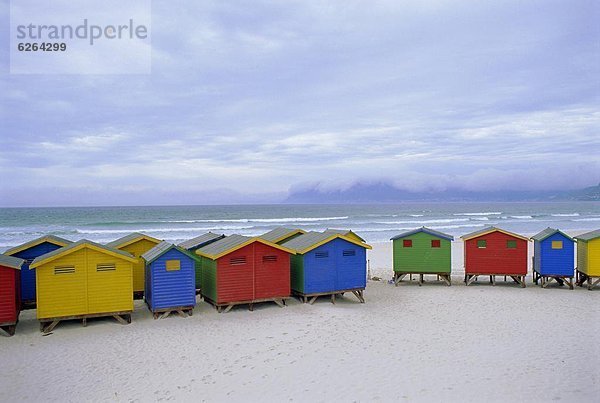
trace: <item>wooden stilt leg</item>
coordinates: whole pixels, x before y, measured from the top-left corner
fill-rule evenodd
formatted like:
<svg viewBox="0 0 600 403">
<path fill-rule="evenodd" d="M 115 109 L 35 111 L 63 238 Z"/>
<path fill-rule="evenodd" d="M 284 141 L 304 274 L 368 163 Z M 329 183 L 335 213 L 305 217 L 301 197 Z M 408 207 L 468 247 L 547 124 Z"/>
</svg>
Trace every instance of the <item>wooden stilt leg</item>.
<svg viewBox="0 0 600 403">
<path fill-rule="evenodd" d="M 283 308 L 284 306 L 284 302 L 283 300 L 279 301 L 281 300 L 273 300 L 277 305 Z"/>
<path fill-rule="evenodd" d="M 128 324 L 127 323 L 127 322 L 122 316 L 118 315 L 113 315 L 113 319 L 114 318 L 120 323 L 124 325 Z"/>
<path fill-rule="evenodd" d="M 315 300 L 316 302 L 317 296 L 314 296 L 309 302 L 310 305 L 314 304 Z"/>
<path fill-rule="evenodd" d="M 228 312 L 233 308 L 233 304 L 231 304 L 227 306 L 223 312 L 223 313 L 227 313 Z"/>
<path fill-rule="evenodd" d="M 334 304 L 335 304 L 335 294 L 331 294 L 331 303 Z"/>
<path fill-rule="evenodd" d="M 61 320 L 54 320 L 54 321 L 48 324 L 42 331 L 46 334 L 50 332 L 57 326 L 60 321 Z"/>
</svg>

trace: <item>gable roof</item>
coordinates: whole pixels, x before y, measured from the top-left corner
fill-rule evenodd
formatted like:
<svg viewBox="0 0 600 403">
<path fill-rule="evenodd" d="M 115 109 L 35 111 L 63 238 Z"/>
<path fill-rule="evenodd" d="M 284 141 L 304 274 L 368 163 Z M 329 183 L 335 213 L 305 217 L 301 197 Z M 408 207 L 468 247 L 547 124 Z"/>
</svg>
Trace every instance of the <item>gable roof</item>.
<svg viewBox="0 0 600 403">
<path fill-rule="evenodd" d="M 196 254 L 214 260 L 250 244 L 254 242 L 258 242 L 289 253 L 293 254 L 294 251 L 283 246 L 270 242 L 259 237 L 250 237 L 234 234 L 212 243 L 195 251 Z"/>
<path fill-rule="evenodd" d="M 303 230 L 296 228 L 278 227 L 259 236 L 259 237 L 270 242 L 277 243 L 285 239 L 298 234 L 303 234 L 307 232 Z"/>
<path fill-rule="evenodd" d="M 161 240 L 138 232 L 134 232 L 118 239 L 110 242 L 106 244 L 106 246 L 119 249 L 136 242 L 144 239 L 154 243 L 159 244 Z"/>
<path fill-rule="evenodd" d="M 15 269 L 20 270 L 22 265 L 25 263 L 25 260 L 23 259 L 5 255 L 4 254 L 0 254 L 0 266 L 11 268 Z"/>
<path fill-rule="evenodd" d="M 575 239 L 580 240 L 587 241 L 595 239 L 600 237 L 600 229 L 596 230 L 595 230 L 579 235 L 574 237 Z"/>
<path fill-rule="evenodd" d="M 343 235 L 347 237 L 354 238 L 362 242 L 366 242 L 365 239 L 364 239 L 351 230 L 339 229 L 331 229 L 329 228 L 324 231 L 325 233 L 334 234 L 338 234 Z"/>
<path fill-rule="evenodd" d="M 77 251 L 84 248 L 88 248 L 126 260 L 132 263 L 136 263 L 138 260 L 129 253 L 121 250 L 103 245 L 84 239 L 81 240 L 35 258 L 30 265 L 30 270 L 41 265 L 52 261 L 63 256 Z"/>
<path fill-rule="evenodd" d="M 210 232 L 204 234 L 182 242 L 177 245 L 187 250 L 200 248 L 220 239 L 224 238 L 226 236 L 223 234 L 217 234 Z"/>
<path fill-rule="evenodd" d="M 395 236 L 390 239 L 395 240 L 407 237 L 421 232 L 426 233 L 433 236 L 451 241 L 455 238 L 451 235 L 450 235 L 437 231 L 428 228 L 423 226 L 423 227 L 408 231 Z"/>
<path fill-rule="evenodd" d="M 464 241 L 485 235 L 494 232 L 500 232 L 513 237 L 527 241 L 530 240 L 526 237 L 492 226 L 486 227 L 486 228 L 466 234 L 461 237 Z"/>
<path fill-rule="evenodd" d="M 282 246 L 292 249 L 298 254 L 303 254 L 335 239 L 339 238 L 351 243 L 362 247 L 366 249 L 371 249 L 371 246 L 359 241 L 338 233 L 310 231 L 285 243 Z"/>
<path fill-rule="evenodd" d="M 555 229 L 548 227 L 530 238 L 535 241 L 542 241 L 547 238 L 557 233 L 561 234 L 562 235 L 572 241 L 573 241 L 573 238 L 572 238 L 563 232 L 557 229 Z"/>
<path fill-rule="evenodd" d="M 141 256 L 147 263 L 151 263 L 170 250 L 175 249 L 187 256 L 197 261 L 199 258 L 183 248 L 173 244 L 166 241 L 162 241 L 162 242 L 154 247 L 143 254 Z"/>
<path fill-rule="evenodd" d="M 14 247 L 4 252 L 4 254 L 10 256 L 22 251 L 36 246 L 46 242 L 62 247 L 72 243 L 72 241 L 53 235 L 47 235 L 35 239 Z"/>
</svg>

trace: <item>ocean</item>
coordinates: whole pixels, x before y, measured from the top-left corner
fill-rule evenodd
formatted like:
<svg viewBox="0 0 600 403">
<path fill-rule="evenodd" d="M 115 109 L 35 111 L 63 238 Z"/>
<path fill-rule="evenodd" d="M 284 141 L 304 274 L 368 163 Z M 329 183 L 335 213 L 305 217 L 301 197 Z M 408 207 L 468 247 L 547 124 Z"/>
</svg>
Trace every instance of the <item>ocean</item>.
<svg viewBox="0 0 600 403">
<path fill-rule="evenodd" d="M 403 231 L 423 226 L 458 236 L 492 225 L 525 235 L 532 235 L 548 226 L 560 229 L 570 234 L 600 228 L 600 202 L 554 202 L 550 203 L 532 202 L 498 203 L 480 202 L 426 203 L 412 202 L 399 204 L 357 205 L 243 205 L 207 206 L 104 207 L 18 208 L 0 208 L 0 251 L 47 234 L 53 234 L 75 241 L 83 238 L 102 243 L 108 242 L 132 232 L 143 232 L 154 237 L 172 242 L 179 242 L 209 231 L 227 234 L 258 235 L 281 225 L 319 231 L 328 228 L 340 228 L 351 229 L 371 243 L 382 242 Z"/>
</svg>

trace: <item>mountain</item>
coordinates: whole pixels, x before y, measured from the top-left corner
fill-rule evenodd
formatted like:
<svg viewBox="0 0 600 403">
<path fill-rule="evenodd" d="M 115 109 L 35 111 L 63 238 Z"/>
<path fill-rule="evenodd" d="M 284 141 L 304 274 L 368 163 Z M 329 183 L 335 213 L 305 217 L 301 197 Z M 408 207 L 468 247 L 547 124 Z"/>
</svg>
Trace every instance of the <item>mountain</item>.
<svg viewBox="0 0 600 403">
<path fill-rule="evenodd" d="M 457 189 L 450 189 L 442 191 L 434 191 L 414 192 L 398 188 L 388 183 L 381 182 L 367 184 L 357 183 L 345 190 L 322 190 L 317 186 L 291 191 L 284 203 L 303 204 L 323 203 L 328 204 L 363 203 L 391 203 L 405 201 L 533 201 L 600 201 L 600 185 L 572 191 L 472 191 Z"/>
</svg>

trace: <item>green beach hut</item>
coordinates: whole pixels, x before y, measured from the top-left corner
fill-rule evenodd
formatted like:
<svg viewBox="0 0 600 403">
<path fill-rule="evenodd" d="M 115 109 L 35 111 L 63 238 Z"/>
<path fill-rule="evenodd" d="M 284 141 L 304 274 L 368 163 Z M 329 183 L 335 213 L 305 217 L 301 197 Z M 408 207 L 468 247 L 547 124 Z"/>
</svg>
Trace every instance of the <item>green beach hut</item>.
<svg viewBox="0 0 600 403">
<path fill-rule="evenodd" d="M 393 256 L 394 282 L 396 286 L 400 283 L 405 276 L 415 274 L 419 275 L 419 285 L 423 284 L 423 276 L 427 274 L 430 275 L 435 275 L 449 286 L 451 283 L 451 241 L 453 241 L 453 236 L 424 227 L 402 233 L 392 238 L 393 244 Z"/>
</svg>

